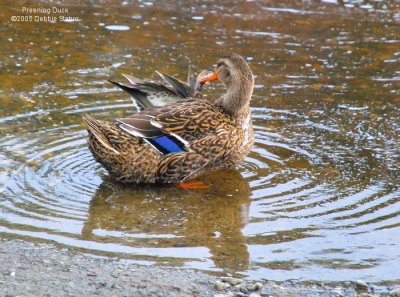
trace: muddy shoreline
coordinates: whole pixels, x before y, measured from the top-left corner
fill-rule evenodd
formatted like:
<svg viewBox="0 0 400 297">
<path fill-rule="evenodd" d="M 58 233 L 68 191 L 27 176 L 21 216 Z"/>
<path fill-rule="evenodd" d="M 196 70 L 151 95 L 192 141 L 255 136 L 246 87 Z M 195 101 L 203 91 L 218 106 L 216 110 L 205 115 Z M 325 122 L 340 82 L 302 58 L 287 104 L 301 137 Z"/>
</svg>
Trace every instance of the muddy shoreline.
<svg viewBox="0 0 400 297">
<path fill-rule="evenodd" d="M 0 296 L 161 296 L 207 296 L 216 297 L 302 296 L 400 296 L 400 291 L 397 286 L 378 287 L 360 282 L 350 282 L 342 284 L 327 284 L 317 283 L 303 284 L 292 282 L 279 283 L 271 281 L 254 282 L 230 277 L 216 276 L 193 270 L 176 268 L 166 268 L 154 266 L 143 266 L 135 264 L 127 264 L 115 258 L 97 257 L 47 243 L 34 243 L 19 239 L 10 239 L 0 238 Z"/>
</svg>

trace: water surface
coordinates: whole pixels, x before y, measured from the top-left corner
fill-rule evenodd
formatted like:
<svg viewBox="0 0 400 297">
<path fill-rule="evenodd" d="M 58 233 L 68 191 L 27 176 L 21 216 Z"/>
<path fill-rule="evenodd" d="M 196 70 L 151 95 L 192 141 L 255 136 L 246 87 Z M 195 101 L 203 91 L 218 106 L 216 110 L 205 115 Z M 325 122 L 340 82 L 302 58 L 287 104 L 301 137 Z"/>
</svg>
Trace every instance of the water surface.
<svg viewBox="0 0 400 297">
<path fill-rule="evenodd" d="M 69 7 L 69 14 L 81 18 L 80 22 L 34 23 L 10 22 L 11 15 L 18 15 L 25 2 L 3 1 L 1 5 L 0 50 L 0 233 L 53 241 L 91 253 L 115 256 L 145 264 L 161 264 L 241 274 L 256 279 L 284 280 L 289 279 L 339 281 L 361 279 L 372 282 L 398 282 L 400 262 L 400 144 L 400 70 L 400 5 L 394 1 L 220 1 L 216 4 L 208 1 L 162 4 L 150 1 L 134 3 L 111 1 L 83 5 L 73 1 L 55 6 Z M 136 112 L 128 96 L 109 84 L 105 79 L 121 79 L 121 73 L 156 79 L 155 69 L 184 78 L 189 63 L 211 70 L 219 57 L 232 51 L 238 52 L 246 57 L 257 79 L 252 105 L 256 139 L 253 151 L 236 170 L 225 171 L 198 178 L 209 185 L 209 189 L 187 190 L 174 187 L 137 186 L 121 185 L 110 180 L 105 170 L 93 159 L 85 144 L 86 133 L 80 117 L 86 112 L 100 119 L 129 115 Z M 224 91 L 220 85 L 209 85 L 206 97 L 212 100 Z M 36 6 L 49 6 L 39 2 Z"/>
</svg>

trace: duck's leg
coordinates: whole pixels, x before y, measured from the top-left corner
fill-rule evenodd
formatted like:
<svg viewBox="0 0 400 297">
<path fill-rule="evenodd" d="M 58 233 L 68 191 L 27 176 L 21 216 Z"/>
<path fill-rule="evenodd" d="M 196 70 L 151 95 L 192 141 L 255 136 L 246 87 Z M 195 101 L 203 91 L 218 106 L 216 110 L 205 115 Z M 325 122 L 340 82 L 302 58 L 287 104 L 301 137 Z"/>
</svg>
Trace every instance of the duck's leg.
<svg viewBox="0 0 400 297">
<path fill-rule="evenodd" d="M 182 182 L 176 185 L 179 187 L 185 189 L 208 189 L 209 187 L 201 181 L 195 181 L 191 182 Z"/>
</svg>

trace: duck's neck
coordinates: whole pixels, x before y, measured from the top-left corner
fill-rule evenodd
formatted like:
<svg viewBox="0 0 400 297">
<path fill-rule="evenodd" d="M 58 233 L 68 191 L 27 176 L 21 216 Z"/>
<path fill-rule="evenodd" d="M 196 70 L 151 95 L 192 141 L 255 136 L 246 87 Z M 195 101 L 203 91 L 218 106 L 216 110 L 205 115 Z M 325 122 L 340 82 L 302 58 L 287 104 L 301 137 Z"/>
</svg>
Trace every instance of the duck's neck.
<svg viewBox="0 0 400 297">
<path fill-rule="evenodd" d="M 224 111 L 228 114 L 234 117 L 240 117 L 248 114 L 250 103 L 251 98 L 253 90 L 253 82 L 249 82 L 245 84 L 233 84 L 227 87 L 227 92 L 218 99 L 217 105 L 221 106 Z"/>
</svg>

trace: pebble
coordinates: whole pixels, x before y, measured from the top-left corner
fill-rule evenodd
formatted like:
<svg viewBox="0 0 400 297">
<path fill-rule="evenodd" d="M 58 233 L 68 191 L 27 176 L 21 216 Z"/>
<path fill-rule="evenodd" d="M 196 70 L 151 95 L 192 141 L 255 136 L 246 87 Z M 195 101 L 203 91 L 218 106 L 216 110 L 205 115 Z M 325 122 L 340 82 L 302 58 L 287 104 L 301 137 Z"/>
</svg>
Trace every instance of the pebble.
<svg viewBox="0 0 400 297">
<path fill-rule="evenodd" d="M 222 282 L 218 280 L 214 283 L 215 290 L 216 289 L 218 291 L 222 291 L 230 287 L 230 284 Z"/>
<path fill-rule="evenodd" d="M 243 285 L 242 286 L 238 286 L 240 292 L 247 294 L 248 293 L 248 289 Z"/>
<path fill-rule="evenodd" d="M 389 296 L 392 297 L 400 297 L 400 288 L 396 288 L 398 289 L 395 289 L 391 291 L 390 292 Z"/>
<path fill-rule="evenodd" d="M 257 291 L 261 289 L 263 285 L 261 284 L 263 283 L 256 282 L 258 283 L 251 284 L 246 286 L 246 289 L 250 291 Z"/>
<path fill-rule="evenodd" d="M 362 280 L 356 280 L 355 283 L 356 288 L 359 289 L 368 289 L 368 286 L 366 282 Z"/>
<path fill-rule="evenodd" d="M 87 274 L 87 276 L 97 276 L 97 273 L 93 271 L 88 271 Z"/>
<path fill-rule="evenodd" d="M 117 273 L 113 272 L 112 274 L 111 272 L 111 276 L 115 278 L 118 278 L 119 277 Z"/>
<path fill-rule="evenodd" d="M 238 297 L 248 297 L 249 295 L 245 293 L 241 292 L 237 292 L 236 295 Z"/>
<path fill-rule="evenodd" d="M 221 277 L 221 279 L 222 281 L 227 282 L 235 286 L 236 285 L 240 284 L 244 281 L 242 279 L 231 277 Z"/>
<path fill-rule="evenodd" d="M 11 275 L 9 276 L 14 277 L 16 273 L 14 271 L 9 274 Z"/>
<path fill-rule="evenodd" d="M 262 296 L 256 293 L 252 293 L 248 296 L 251 297 L 260 297 Z"/>
</svg>

